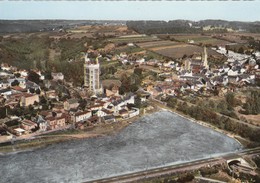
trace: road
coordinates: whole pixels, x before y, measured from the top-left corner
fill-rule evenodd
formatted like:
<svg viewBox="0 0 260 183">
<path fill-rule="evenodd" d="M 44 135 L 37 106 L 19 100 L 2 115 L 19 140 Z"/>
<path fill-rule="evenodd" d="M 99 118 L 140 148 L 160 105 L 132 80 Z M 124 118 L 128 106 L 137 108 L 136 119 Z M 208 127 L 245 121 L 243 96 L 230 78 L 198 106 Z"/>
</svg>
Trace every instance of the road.
<svg viewBox="0 0 260 183">
<path fill-rule="evenodd" d="M 231 158 L 235 155 L 240 156 L 258 154 L 260 154 L 260 147 L 257 148 L 244 150 L 237 153 L 230 153 L 223 155 L 219 157 L 210 158 L 193 161 L 180 164 L 161 167 L 138 172 L 135 172 L 118 176 L 111 177 L 97 180 L 89 181 L 85 183 L 91 183 L 89 182 L 96 183 L 116 183 L 121 182 L 119 183 L 133 182 L 149 178 L 153 178 L 161 176 L 166 175 L 192 170 L 199 169 L 197 168 L 208 166 L 213 166 L 219 164 L 225 163 L 227 158 Z"/>
</svg>

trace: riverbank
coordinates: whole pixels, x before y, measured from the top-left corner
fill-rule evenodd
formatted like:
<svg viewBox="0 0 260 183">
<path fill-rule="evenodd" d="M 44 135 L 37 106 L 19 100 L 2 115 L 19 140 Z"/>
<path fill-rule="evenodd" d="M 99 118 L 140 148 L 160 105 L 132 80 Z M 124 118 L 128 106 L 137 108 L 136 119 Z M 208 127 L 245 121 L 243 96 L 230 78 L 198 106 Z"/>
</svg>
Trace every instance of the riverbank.
<svg viewBox="0 0 260 183">
<path fill-rule="evenodd" d="M 155 104 L 157 104 L 157 107 L 161 107 L 160 108 L 177 114 L 178 115 L 183 117 L 184 118 L 188 119 L 192 122 L 196 123 L 205 127 L 210 128 L 218 132 L 228 136 L 232 138 L 242 145 L 242 146 L 247 147 L 255 147 L 253 143 L 247 139 L 244 138 L 238 135 L 222 129 L 220 129 L 213 125 L 203 121 L 197 120 L 188 115 L 187 115 L 182 112 L 167 106 L 155 100 L 150 100 Z"/>
<path fill-rule="evenodd" d="M 118 133 L 126 127 L 131 124 L 137 121 L 142 117 L 161 110 L 166 110 L 177 114 L 185 118 L 190 120 L 190 121 L 214 130 L 226 135 L 236 140 L 245 147 L 250 143 L 245 139 L 229 132 L 219 129 L 214 126 L 202 121 L 198 121 L 194 119 L 189 116 L 182 113 L 181 112 L 166 106 L 155 101 L 151 102 L 150 100 L 150 110 L 147 110 L 139 115 L 129 119 L 125 119 L 114 123 L 101 123 L 97 125 L 84 130 L 71 129 L 60 131 L 53 132 L 37 136 L 26 140 L 16 141 L 12 144 L 11 142 L 3 144 L 4 143 L 0 144 L 0 153 L 7 153 L 42 148 L 52 144 L 59 143 L 71 140 L 91 138 L 102 136 L 110 135 L 114 135 Z"/>
</svg>

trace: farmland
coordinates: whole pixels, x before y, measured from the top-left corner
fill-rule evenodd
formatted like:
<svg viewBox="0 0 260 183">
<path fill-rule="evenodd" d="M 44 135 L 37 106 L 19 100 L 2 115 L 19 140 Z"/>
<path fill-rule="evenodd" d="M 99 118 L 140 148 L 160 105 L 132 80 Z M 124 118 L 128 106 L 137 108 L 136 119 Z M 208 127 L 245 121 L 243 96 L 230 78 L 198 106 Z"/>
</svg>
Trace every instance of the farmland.
<svg viewBox="0 0 260 183">
<path fill-rule="evenodd" d="M 142 48 L 148 49 L 157 48 L 155 47 L 170 46 L 176 45 L 180 44 L 178 42 L 170 41 L 165 41 L 161 40 L 163 41 L 153 41 L 149 42 L 137 43 L 138 46 Z"/>
<path fill-rule="evenodd" d="M 161 49 L 157 48 L 152 50 L 159 54 L 169 57 L 173 58 L 174 59 L 181 58 L 185 55 L 190 56 L 188 55 L 193 55 L 195 53 L 201 53 L 203 52 L 203 48 L 198 46 L 186 44 L 182 44 L 178 45 L 169 47 L 161 47 Z M 208 51 L 208 55 L 220 56 L 220 54 L 216 52 L 215 51 L 208 48 L 207 51 Z"/>
<path fill-rule="evenodd" d="M 156 37 L 150 36 L 143 36 L 138 35 L 134 36 L 125 36 L 109 39 L 108 41 L 115 43 L 135 43 L 144 42 L 155 41 L 160 40 Z"/>
<path fill-rule="evenodd" d="M 177 58 L 181 58 L 185 55 L 190 56 L 188 55 L 192 55 L 195 53 L 201 53 L 203 52 L 203 48 L 195 45 L 183 43 L 172 41 L 151 41 L 153 42 L 138 43 L 137 46 L 141 47 L 141 48 L 150 50 L 161 55 L 175 59 Z M 219 54 L 213 50 L 209 49 L 208 50 L 209 55 L 219 56 L 221 54 Z"/>
<path fill-rule="evenodd" d="M 188 43 L 198 44 L 196 45 L 202 44 L 216 46 L 226 46 L 224 45 L 231 43 L 228 41 L 214 38 L 210 36 L 196 35 L 171 35 L 170 38 L 175 40 L 178 41 Z"/>
</svg>

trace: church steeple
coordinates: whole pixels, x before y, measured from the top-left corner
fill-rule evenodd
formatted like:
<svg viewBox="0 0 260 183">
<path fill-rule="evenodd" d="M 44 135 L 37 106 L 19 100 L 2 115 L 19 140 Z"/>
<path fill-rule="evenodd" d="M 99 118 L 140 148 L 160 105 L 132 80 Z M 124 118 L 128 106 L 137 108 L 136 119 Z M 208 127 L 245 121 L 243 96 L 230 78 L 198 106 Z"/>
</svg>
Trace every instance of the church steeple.
<svg viewBox="0 0 260 183">
<path fill-rule="evenodd" d="M 208 58 L 207 54 L 207 50 L 206 46 L 204 46 L 204 50 L 203 59 L 203 65 L 207 70 L 208 68 L 208 63 L 207 56 Z"/>
</svg>

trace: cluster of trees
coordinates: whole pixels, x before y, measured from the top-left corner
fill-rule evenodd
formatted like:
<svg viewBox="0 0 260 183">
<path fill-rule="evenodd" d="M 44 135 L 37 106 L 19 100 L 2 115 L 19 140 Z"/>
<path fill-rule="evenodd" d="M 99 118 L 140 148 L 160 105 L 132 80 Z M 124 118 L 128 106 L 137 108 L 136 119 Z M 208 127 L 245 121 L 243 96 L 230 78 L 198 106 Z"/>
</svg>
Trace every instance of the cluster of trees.
<svg viewBox="0 0 260 183">
<path fill-rule="evenodd" d="M 260 32 L 260 25 L 259 23 L 257 24 L 249 22 L 232 22 L 220 20 L 201 20 L 203 21 L 194 22 L 186 20 L 173 20 L 168 22 L 164 21 L 127 21 L 126 25 L 127 23 L 128 28 L 132 29 L 140 33 L 151 34 L 162 34 L 189 33 L 202 33 L 203 31 L 202 27 L 210 25 L 212 28 L 216 27 L 216 28 L 209 31 L 208 32 L 222 33 L 227 32 L 227 28 L 240 29 L 240 28 L 245 29 L 250 32 Z M 224 27 L 225 28 L 221 28 L 217 29 L 217 27 Z"/>
<path fill-rule="evenodd" d="M 9 64 L 12 65 L 25 69 L 36 68 L 41 69 L 45 69 L 46 65 L 46 62 L 49 56 L 49 51 L 48 49 L 51 43 L 51 40 L 46 36 L 41 37 L 33 36 L 29 36 L 26 38 L 15 39 L 11 38 L 7 38 L 3 40 L 1 46 L 0 45 L 1 49 L 0 59 L 3 60 Z"/>
<path fill-rule="evenodd" d="M 97 47 L 105 45 L 104 41 L 99 40 L 91 39 L 84 37 L 80 39 L 76 38 L 63 38 L 59 40 L 56 40 L 47 36 L 37 36 L 35 33 L 24 38 L 15 39 L 11 37 L 3 39 L 0 46 L 0 60 L 4 60 L 8 64 L 24 69 L 38 69 L 45 72 L 49 73 L 54 72 L 61 72 L 65 75 L 65 79 L 67 79 L 79 85 L 83 83 L 83 69 L 82 52 L 86 51 L 86 45 L 96 45 Z M 50 49 L 56 50 L 58 54 L 52 59 L 49 58 L 50 53 Z M 77 62 L 68 63 L 69 59 Z M 15 86 L 18 83 L 14 83 Z"/>
<path fill-rule="evenodd" d="M 164 21 L 128 21 L 127 24 L 128 28 L 133 29 L 133 30 L 143 34 L 165 34 L 184 33 L 198 33 L 202 32 L 202 28 L 198 28 L 190 27 L 187 21 L 169 21 L 168 22 Z"/>
<path fill-rule="evenodd" d="M 128 92 L 134 92 L 138 90 L 138 89 L 141 84 L 143 77 L 142 72 L 144 71 L 140 68 L 135 68 L 133 73 L 129 76 L 126 73 L 122 74 L 120 79 L 122 84 L 120 88 L 119 89 L 119 93 L 122 95 Z"/>
<path fill-rule="evenodd" d="M 206 106 L 200 105 L 190 105 L 189 106 L 187 102 L 182 102 L 178 101 L 174 98 L 170 98 L 166 100 L 168 106 L 173 107 L 171 108 L 176 108 L 176 110 L 180 111 L 187 115 L 188 115 L 197 120 L 199 120 L 204 121 L 213 125 L 221 129 L 226 130 L 239 135 L 245 138 L 247 138 L 253 141 L 260 142 L 260 139 L 257 137 L 260 136 L 260 130 L 247 125 L 248 124 L 240 123 L 229 117 L 228 116 L 219 114 L 215 112 L 210 108 Z M 231 95 L 227 97 L 229 102 L 233 105 L 233 98 Z"/>
<path fill-rule="evenodd" d="M 246 102 L 243 107 L 244 107 L 245 111 L 239 111 L 242 113 L 247 114 L 251 114 L 256 115 L 260 113 L 260 91 L 258 90 L 254 90 L 250 91 L 250 97 L 248 97 Z"/>
<path fill-rule="evenodd" d="M 235 94 L 230 92 L 226 94 L 224 99 L 218 100 L 198 100 L 195 98 L 185 98 L 186 101 L 194 104 L 211 110 L 211 111 L 219 113 L 233 118 L 238 119 L 238 117 L 235 112 L 234 109 L 236 106 L 241 104 L 241 102 L 235 98 Z"/>
<path fill-rule="evenodd" d="M 177 106 L 177 110 L 178 110 L 198 120 L 204 121 L 213 125 L 221 129 L 226 130 L 239 135 L 245 138 L 248 138 L 253 141 L 260 142 L 260 139 L 257 137 L 260 136 L 260 130 L 258 129 L 253 128 L 245 124 L 241 123 L 239 123 L 233 119 L 223 115 L 219 115 L 214 112 L 210 109 L 199 106 L 190 106 L 186 103 L 182 103 L 178 103 Z"/>
</svg>

